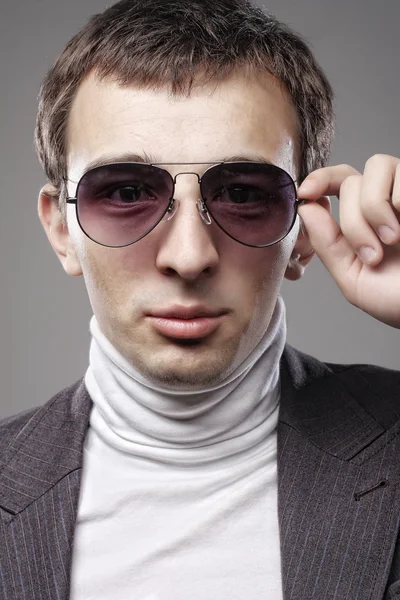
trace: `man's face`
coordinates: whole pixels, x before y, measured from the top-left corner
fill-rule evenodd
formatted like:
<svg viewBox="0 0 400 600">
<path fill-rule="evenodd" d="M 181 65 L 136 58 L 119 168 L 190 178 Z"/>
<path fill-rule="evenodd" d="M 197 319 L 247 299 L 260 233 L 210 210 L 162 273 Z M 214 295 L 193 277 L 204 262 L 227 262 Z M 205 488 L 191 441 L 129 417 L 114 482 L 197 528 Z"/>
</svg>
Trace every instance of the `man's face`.
<svg viewBox="0 0 400 600">
<path fill-rule="evenodd" d="M 200 195 L 197 176 L 186 174 L 177 178 L 175 196 L 180 202 L 179 210 L 170 221 L 160 223 L 140 241 L 124 248 L 109 248 L 98 245 L 85 236 L 78 226 L 74 205 L 68 205 L 68 256 L 61 259 L 68 274 L 83 274 L 93 310 L 102 331 L 119 352 L 145 376 L 155 383 L 183 389 L 193 389 L 216 384 L 227 376 L 255 347 L 268 327 L 298 232 L 298 223 L 284 240 L 273 246 L 259 249 L 245 246 L 228 237 L 214 222 L 210 227 L 201 220 L 196 204 Z M 119 86 L 111 81 L 100 82 L 93 74 L 81 84 L 72 107 L 67 138 L 68 176 L 71 182 L 77 182 L 90 162 L 109 156 L 146 153 L 161 163 L 216 163 L 227 157 L 262 157 L 286 170 L 296 179 L 297 156 L 296 113 L 276 79 L 268 75 L 251 82 L 237 74 L 225 82 L 195 89 L 189 98 L 174 98 L 165 90 L 151 91 Z M 189 343 L 160 334 L 147 314 L 155 310 L 177 305 L 191 306 L 201 304 L 214 309 L 227 311 L 216 330 L 205 337 Z M 183 171 L 193 171 L 201 175 L 209 165 L 165 166 L 172 176 Z M 76 183 L 69 183 L 69 195 L 75 195 Z"/>
</svg>

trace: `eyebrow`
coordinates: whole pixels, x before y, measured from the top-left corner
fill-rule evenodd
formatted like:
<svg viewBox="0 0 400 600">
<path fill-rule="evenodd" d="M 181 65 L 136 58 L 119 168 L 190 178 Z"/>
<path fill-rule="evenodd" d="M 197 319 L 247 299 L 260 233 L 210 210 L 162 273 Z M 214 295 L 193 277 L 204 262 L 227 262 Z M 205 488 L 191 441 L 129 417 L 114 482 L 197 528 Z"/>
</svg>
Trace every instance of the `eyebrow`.
<svg viewBox="0 0 400 600">
<path fill-rule="evenodd" d="M 124 153 L 122 154 L 101 156 L 87 164 L 84 170 L 84 174 L 95 168 L 109 164 L 116 163 L 132 162 L 159 165 L 182 165 L 186 164 L 190 165 L 211 164 L 218 164 L 224 162 L 258 162 L 270 165 L 274 165 L 274 163 L 259 155 L 235 156 L 226 157 L 220 160 L 200 162 L 165 162 L 152 155 L 145 153 L 141 154 L 131 153 Z"/>
</svg>

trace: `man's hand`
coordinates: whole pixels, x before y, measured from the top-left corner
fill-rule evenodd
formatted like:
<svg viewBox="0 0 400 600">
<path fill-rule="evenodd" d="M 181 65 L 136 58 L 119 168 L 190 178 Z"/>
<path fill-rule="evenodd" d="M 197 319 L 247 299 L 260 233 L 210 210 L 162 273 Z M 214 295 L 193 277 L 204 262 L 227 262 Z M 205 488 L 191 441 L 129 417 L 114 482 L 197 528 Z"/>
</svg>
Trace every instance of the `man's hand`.
<svg viewBox="0 0 400 600">
<path fill-rule="evenodd" d="M 395 328 L 400 328 L 400 159 L 386 155 L 375 155 L 367 161 L 363 175 L 348 165 L 328 167 L 316 170 L 308 176 L 298 190 L 298 199 L 307 199 L 307 203 L 299 205 L 299 214 L 303 221 L 315 251 L 335 280 L 347 300 L 375 318 Z M 324 197 L 335 195 L 339 198 L 340 216 L 340 226 L 321 203 L 327 205 Z"/>
</svg>

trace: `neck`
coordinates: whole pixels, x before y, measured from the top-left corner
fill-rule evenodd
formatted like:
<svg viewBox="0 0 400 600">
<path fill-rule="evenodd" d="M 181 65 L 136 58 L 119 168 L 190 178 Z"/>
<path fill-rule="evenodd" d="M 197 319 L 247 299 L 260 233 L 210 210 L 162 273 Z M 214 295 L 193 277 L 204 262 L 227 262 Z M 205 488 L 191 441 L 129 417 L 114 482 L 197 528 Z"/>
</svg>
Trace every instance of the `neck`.
<svg viewBox="0 0 400 600">
<path fill-rule="evenodd" d="M 142 376 L 133 365 L 129 364 L 109 342 L 100 330 L 95 315 L 91 319 L 90 328 L 92 335 L 90 350 L 90 364 L 85 377 L 86 386 L 94 403 L 90 424 L 93 430 L 103 441 L 106 446 L 114 448 L 127 455 L 139 457 L 154 464 L 196 465 L 225 462 L 238 459 L 238 454 L 257 452 L 257 448 L 277 427 L 279 392 L 279 363 L 286 339 L 285 307 L 282 298 L 279 297 L 269 325 L 263 337 L 247 358 L 222 382 L 217 386 L 199 391 L 177 391 L 157 386 Z"/>
</svg>

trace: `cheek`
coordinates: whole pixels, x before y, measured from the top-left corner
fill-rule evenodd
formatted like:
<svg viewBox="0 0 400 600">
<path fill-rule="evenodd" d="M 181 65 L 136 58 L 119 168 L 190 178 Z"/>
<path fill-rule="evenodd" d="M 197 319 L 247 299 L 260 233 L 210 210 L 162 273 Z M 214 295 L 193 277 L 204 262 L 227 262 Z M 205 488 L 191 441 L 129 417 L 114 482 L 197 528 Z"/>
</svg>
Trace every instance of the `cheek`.
<svg viewBox="0 0 400 600">
<path fill-rule="evenodd" d="M 251 281 L 247 280 L 248 288 L 252 290 L 248 297 L 251 307 L 251 313 L 249 320 L 247 332 L 251 339 L 258 340 L 269 324 L 280 290 L 282 282 L 292 250 L 295 238 L 287 236 L 282 242 L 269 248 L 264 249 L 262 255 L 255 258 L 251 270 Z"/>
<path fill-rule="evenodd" d="M 83 271 L 86 284 L 92 287 L 98 283 L 102 291 L 119 285 L 119 281 L 127 281 L 127 274 L 131 278 L 134 273 L 144 269 L 149 259 L 149 250 L 144 243 L 139 242 L 133 245 L 122 248 L 110 248 L 99 245 L 89 239 L 82 231 L 76 218 L 75 211 L 68 206 L 67 219 L 69 236 Z M 91 290 L 93 294 L 95 290 Z"/>
<path fill-rule="evenodd" d="M 145 252 L 145 248 L 134 245 L 123 248 L 106 248 L 89 241 L 78 244 L 78 251 L 87 290 L 91 304 L 97 315 L 101 318 L 102 313 L 115 313 L 117 307 L 123 310 L 132 304 L 133 299 L 138 293 L 149 270 L 151 255 Z"/>
<path fill-rule="evenodd" d="M 241 268 L 243 274 L 244 273 L 248 283 L 253 282 L 252 288 L 258 293 L 274 294 L 275 290 L 280 287 L 292 250 L 294 242 L 292 238 L 288 236 L 280 243 L 264 249 L 255 250 L 251 258 L 244 263 Z"/>
<path fill-rule="evenodd" d="M 293 228 L 286 237 L 278 244 L 274 247 L 276 254 L 275 256 L 274 271 L 276 278 L 278 279 L 280 284 L 285 274 L 286 269 L 293 252 L 299 233 L 300 225 L 298 216 Z"/>
</svg>

